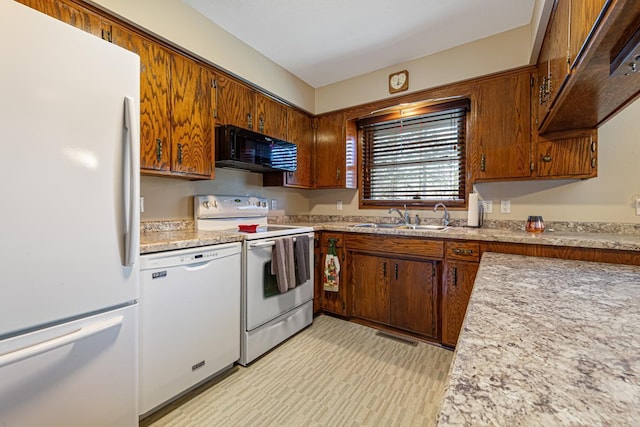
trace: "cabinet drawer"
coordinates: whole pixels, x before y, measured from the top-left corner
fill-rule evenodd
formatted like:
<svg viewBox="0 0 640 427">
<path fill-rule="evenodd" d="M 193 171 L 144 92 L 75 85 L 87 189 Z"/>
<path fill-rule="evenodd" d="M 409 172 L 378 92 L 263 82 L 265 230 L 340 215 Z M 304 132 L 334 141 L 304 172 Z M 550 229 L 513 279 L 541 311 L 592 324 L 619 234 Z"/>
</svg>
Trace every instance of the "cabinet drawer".
<svg viewBox="0 0 640 427">
<path fill-rule="evenodd" d="M 478 243 L 447 242 L 446 243 L 446 256 L 447 260 L 459 260 L 477 262 L 479 261 L 480 252 Z"/>
<path fill-rule="evenodd" d="M 339 233 L 329 233 L 323 232 L 321 238 L 321 247 L 328 247 L 329 245 L 329 239 L 335 239 L 336 245 L 336 247 L 343 247 L 343 234 Z"/>
</svg>

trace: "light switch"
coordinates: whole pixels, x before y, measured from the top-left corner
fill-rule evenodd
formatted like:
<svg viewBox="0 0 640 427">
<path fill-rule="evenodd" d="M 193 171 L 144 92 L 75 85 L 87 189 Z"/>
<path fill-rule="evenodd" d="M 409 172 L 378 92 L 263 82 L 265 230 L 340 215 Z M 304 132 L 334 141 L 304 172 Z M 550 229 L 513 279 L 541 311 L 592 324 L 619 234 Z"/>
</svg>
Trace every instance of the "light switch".
<svg viewBox="0 0 640 427">
<path fill-rule="evenodd" d="M 341 200 L 338 200 L 336 204 L 336 207 L 338 211 L 342 211 L 343 207 L 343 204 Z"/>
</svg>

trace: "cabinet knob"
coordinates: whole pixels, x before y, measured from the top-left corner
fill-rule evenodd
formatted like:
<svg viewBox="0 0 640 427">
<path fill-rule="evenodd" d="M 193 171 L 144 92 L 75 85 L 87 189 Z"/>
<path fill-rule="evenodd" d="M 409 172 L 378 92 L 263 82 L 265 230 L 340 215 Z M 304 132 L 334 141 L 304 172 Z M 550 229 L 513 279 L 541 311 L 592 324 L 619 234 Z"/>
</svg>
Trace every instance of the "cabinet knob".
<svg viewBox="0 0 640 427">
<path fill-rule="evenodd" d="M 548 163 L 552 161 L 552 156 L 548 155 L 545 155 L 541 157 L 541 160 L 544 162 Z"/>
<path fill-rule="evenodd" d="M 248 129 L 252 130 L 253 128 L 252 115 L 253 114 L 249 113 L 247 115 L 247 125 Z"/>
</svg>

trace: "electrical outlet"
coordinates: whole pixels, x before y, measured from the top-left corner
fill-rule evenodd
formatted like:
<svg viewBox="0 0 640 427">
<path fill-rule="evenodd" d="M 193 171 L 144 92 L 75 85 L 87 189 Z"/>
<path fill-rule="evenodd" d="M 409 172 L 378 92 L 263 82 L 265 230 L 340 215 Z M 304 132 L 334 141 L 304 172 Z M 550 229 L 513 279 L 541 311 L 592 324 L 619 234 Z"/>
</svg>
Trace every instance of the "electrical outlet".
<svg viewBox="0 0 640 427">
<path fill-rule="evenodd" d="M 142 196 L 140 196 L 140 212 L 143 213 L 144 211 L 144 197 Z"/>
<path fill-rule="evenodd" d="M 636 198 L 635 201 L 636 215 L 639 216 L 640 216 L 640 197 L 638 198 Z"/>
<path fill-rule="evenodd" d="M 510 205 L 510 200 L 501 200 L 500 211 L 503 214 L 508 214 L 511 212 Z"/>
<path fill-rule="evenodd" d="M 272 199 L 271 202 L 271 210 L 277 210 L 277 201 L 274 199 Z"/>
<path fill-rule="evenodd" d="M 484 201 L 480 201 L 480 203 L 483 207 L 484 212 L 487 213 L 492 213 L 492 201 L 490 200 L 486 201 L 482 200 Z"/>
<path fill-rule="evenodd" d="M 343 204 L 341 200 L 338 200 L 336 204 L 336 208 L 338 211 L 342 211 L 343 207 Z"/>
</svg>

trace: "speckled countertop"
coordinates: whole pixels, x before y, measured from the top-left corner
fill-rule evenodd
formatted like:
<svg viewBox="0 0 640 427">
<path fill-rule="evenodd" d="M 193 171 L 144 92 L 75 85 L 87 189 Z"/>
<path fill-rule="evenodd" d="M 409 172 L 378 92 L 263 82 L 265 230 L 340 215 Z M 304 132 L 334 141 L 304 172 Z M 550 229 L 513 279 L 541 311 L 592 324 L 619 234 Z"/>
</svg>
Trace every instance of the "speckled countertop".
<svg viewBox="0 0 640 427">
<path fill-rule="evenodd" d="M 485 253 L 482 258 L 461 334 L 454 356 L 437 425 L 547 426 L 551 425 L 578 426 L 606 425 L 637 426 L 640 419 L 640 267 L 490 253 Z"/>
<path fill-rule="evenodd" d="M 140 250 L 141 254 L 145 254 L 180 249 L 219 244 L 242 241 L 243 239 L 242 235 L 235 233 L 212 231 L 196 231 L 192 229 L 188 230 L 174 230 L 146 232 L 141 233 L 140 242 Z"/>
<path fill-rule="evenodd" d="M 452 227 L 442 231 L 390 229 L 386 228 L 370 228 L 356 227 L 356 223 L 348 222 L 288 222 L 293 225 L 313 226 L 316 231 L 324 230 L 342 232 L 351 232 L 388 235 L 398 235 L 442 239 L 468 240 L 561 246 L 640 251 L 640 234 L 598 233 L 563 231 L 536 233 L 528 233 L 524 231 L 508 229 Z M 165 230 L 148 227 L 146 231 L 141 233 L 141 254 L 237 241 L 242 241 L 242 235 L 226 232 L 200 232 L 193 230 L 193 222 L 184 224 L 176 230 Z"/>
</svg>

